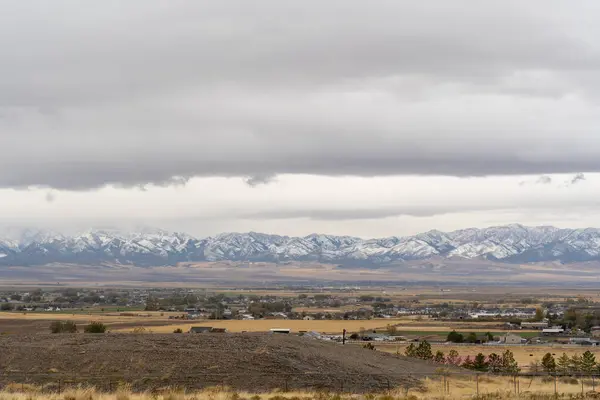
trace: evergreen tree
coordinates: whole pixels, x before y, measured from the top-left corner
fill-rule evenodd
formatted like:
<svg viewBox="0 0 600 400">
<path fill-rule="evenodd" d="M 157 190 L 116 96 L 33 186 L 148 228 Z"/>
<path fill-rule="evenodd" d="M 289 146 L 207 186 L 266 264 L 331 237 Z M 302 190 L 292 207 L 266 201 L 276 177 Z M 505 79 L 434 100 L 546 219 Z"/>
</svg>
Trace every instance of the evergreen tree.
<svg viewBox="0 0 600 400">
<path fill-rule="evenodd" d="M 570 361 L 570 371 L 574 373 L 578 373 L 582 372 L 582 366 L 583 360 L 581 355 L 574 354 L 571 358 Z"/>
<path fill-rule="evenodd" d="M 431 345 L 426 341 L 422 341 L 419 345 L 416 350 L 416 357 L 423 360 L 429 360 L 433 359 L 433 354 L 431 349 Z"/>
<path fill-rule="evenodd" d="M 461 365 L 464 368 L 469 369 L 473 369 L 473 361 L 470 356 L 467 356 L 464 360 Z"/>
<path fill-rule="evenodd" d="M 588 351 L 584 352 L 581 358 L 581 371 L 587 374 L 591 374 L 595 369 L 597 364 L 595 358 L 594 354 L 592 353 L 588 350 Z"/>
<path fill-rule="evenodd" d="M 453 350 L 450 350 L 447 357 L 446 358 L 446 363 L 449 365 L 453 365 L 458 366 L 462 364 L 462 360 L 459 354 L 456 350 L 452 349 Z"/>
<path fill-rule="evenodd" d="M 446 359 L 444 354 L 442 351 L 438 350 L 435 355 L 434 357 L 434 361 L 441 364 L 445 363 Z"/>
<path fill-rule="evenodd" d="M 557 371 L 563 374 L 565 374 L 569 372 L 571 361 L 570 357 L 565 353 L 563 353 L 556 361 Z"/>
<path fill-rule="evenodd" d="M 515 374 L 519 372 L 520 372 L 520 367 L 519 369 L 518 364 L 514 358 L 514 357 L 513 353 L 509 350 L 507 350 L 503 353 L 502 358 L 502 372 L 507 373 Z"/>
<path fill-rule="evenodd" d="M 493 353 L 489 355 L 488 360 L 489 371 L 495 373 L 497 373 L 501 371 L 502 367 L 502 357 L 495 353 Z"/>
<path fill-rule="evenodd" d="M 414 344 L 412 342 L 405 350 L 405 355 L 408 357 L 416 357 L 416 348 Z"/>
<path fill-rule="evenodd" d="M 478 371 L 487 371 L 488 369 L 489 364 L 484 354 L 480 353 L 478 353 L 475 357 L 473 361 L 473 369 L 477 370 Z"/>
<path fill-rule="evenodd" d="M 556 368 L 557 368 L 555 359 L 552 355 L 551 353 L 546 353 L 542 359 L 541 365 L 545 372 L 549 373 L 553 373 L 556 372 Z"/>
</svg>

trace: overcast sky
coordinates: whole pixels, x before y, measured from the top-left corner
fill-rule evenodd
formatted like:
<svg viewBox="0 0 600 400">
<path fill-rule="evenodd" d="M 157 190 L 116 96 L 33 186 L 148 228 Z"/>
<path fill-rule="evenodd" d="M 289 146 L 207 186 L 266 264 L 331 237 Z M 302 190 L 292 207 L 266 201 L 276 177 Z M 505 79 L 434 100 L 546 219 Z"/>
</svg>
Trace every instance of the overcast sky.
<svg viewBox="0 0 600 400">
<path fill-rule="evenodd" d="M 222 0 L 216 1 L 144 0 L 83 2 L 74 0 L 0 0 L 0 225 L 27 225 L 67 230 L 95 226 L 152 225 L 202 236 L 227 231 L 264 231 L 291 235 L 321 232 L 369 237 L 408 234 L 435 228 L 443 230 L 517 222 L 575 227 L 600 225 L 600 2 L 539 0 L 517 1 L 289 0 Z"/>
</svg>

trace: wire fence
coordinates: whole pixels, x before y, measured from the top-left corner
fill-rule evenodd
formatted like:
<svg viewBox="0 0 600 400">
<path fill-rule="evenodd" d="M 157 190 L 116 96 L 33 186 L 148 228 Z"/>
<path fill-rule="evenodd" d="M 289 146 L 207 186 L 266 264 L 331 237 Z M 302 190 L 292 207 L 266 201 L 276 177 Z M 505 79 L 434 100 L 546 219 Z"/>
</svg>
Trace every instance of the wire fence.
<svg viewBox="0 0 600 400">
<path fill-rule="evenodd" d="M 311 374 L 250 373 L 244 374 L 216 374 L 206 373 L 172 377 L 167 374 L 161 376 L 157 375 L 134 376 L 122 375 L 103 376 L 85 375 L 70 376 L 57 374 L 32 374 L 0 373 L 0 389 L 27 392 L 59 393 L 75 388 L 92 387 L 101 392 L 113 392 L 121 390 L 130 390 L 136 392 L 156 392 L 168 390 L 196 391 L 214 387 L 225 387 L 234 390 L 255 393 L 278 391 L 287 392 L 311 392 L 320 391 L 340 393 L 370 393 L 395 391 L 407 395 L 411 393 L 428 393 L 432 395 L 459 395 L 478 396 L 494 393 L 506 393 L 518 396 L 525 393 L 564 395 L 600 393 L 600 374 L 559 374 L 525 373 L 505 375 L 456 371 L 441 371 L 436 374 L 403 373 L 395 374 Z"/>
</svg>

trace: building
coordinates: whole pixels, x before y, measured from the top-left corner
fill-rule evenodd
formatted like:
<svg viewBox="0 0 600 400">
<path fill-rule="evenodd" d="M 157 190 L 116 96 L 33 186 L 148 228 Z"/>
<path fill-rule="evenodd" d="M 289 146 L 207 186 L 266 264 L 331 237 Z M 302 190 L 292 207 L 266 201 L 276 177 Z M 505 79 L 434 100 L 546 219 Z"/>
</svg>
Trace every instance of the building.
<svg viewBox="0 0 600 400">
<path fill-rule="evenodd" d="M 554 335 L 560 335 L 564 333 L 564 329 L 561 327 L 553 327 L 551 328 L 547 328 L 542 330 L 542 334 L 545 335 L 551 336 Z"/>
<path fill-rule="evenodd" d="M 521 344 L 524 340 L 521 336 L 510 333 L 507 333 L 507 334 L 501 337 L 501 343 L 508 344 Z"/>
<path fill-rule="evenodd" d="M 599 343 L 596 341 L 590 338 L 584 337 L 575 337 L 569 339 L 569 344 L 575 344 L 582 345 L 595 346 Z"/>
<path fill-rule="evenodd" d="M 520 326 L 521 326 L 522 329 L 543 329 L 548 328 L 548 322 L 522 322 Z"/>
<path fill-rule="evenodd" d="M 591 328 L 591 335 L 596 338 L 600 337 L 600 326 L 595 326 Z"/>
</svg>

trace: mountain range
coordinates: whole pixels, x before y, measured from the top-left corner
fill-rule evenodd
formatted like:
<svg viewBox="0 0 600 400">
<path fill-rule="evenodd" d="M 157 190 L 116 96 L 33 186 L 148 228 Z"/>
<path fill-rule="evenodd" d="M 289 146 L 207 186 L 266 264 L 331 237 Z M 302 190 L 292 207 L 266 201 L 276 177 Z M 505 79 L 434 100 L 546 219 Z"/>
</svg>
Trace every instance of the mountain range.
<svg viewBox="0 0 600 400">
<path fill-rule="evenodd" d="M 143 230 L 127 233 L 115 230 L 92 230 L 76 235 L 66 235 L 49 231 L 32 229 L 0 231 L 0 265 L 9 266 L 42 265 L 56 263 L 85 264 L 117 264 L 143 266 L 156 266 L 175 265 L 182 262 L 229 261 L 283 262 L 294 261 L 314 261 L 344 265 L 370 266 L 391 264 L 417 260 L 438 259 L 478 259 L 509 263 L 561 262 L 565 264 L 584 261 L 600 260 L 600 229 L 593 228 L 579 229 L 562 229 L 550 226 L 528 227 L 517 224 L 479 229 L 473 228 L 447 232 L 434 230 L 412 236 L 363 239 L 355 237 L 314 234 L 303 237 L 294 237 L 257 233 L 227 233 L 207 238 L 198 238 L 182 233 L 176 233 L 159 230 Z"/>
</svg>

